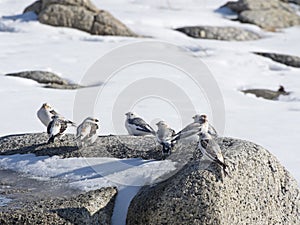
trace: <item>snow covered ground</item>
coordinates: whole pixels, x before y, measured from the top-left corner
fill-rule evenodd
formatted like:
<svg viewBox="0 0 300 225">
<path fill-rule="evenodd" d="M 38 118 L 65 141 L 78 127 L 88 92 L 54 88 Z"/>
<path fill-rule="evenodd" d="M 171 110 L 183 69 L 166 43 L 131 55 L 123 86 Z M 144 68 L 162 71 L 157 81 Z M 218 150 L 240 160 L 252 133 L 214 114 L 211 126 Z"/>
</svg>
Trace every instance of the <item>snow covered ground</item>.
<svg viewBox="0 0 300 225">
<path fill-rule="evenodd" d="M 138 34 L 152 37 L 156 40 L 164 41 L 184 48 L 191 59 L 201 60 L 209 69 L 221 91 L 225 106 L 224 135 L 252 141 L 263 146 L 274 154 L 300 183 L 300 154 L 298 142 L 300 131 L 300 69 L 288 67 L 251 53 L 255 51 L 275 52 L 300 56 L 300 49 L 298 45 L 300 34 L 300 27 L 288 28 L 276 33 L 264 32 L 254 25 L 242 24 L 226 19 L 223 15 L 215 12 L 218 7 L 224 4 L 226 0 L 192 0 L 184 1 L 174 0 L 170 1 L 146 0 L 93 0 L 98 7 L 109 11 Z M 39 23 L 33 14 L 21 15 L 24 8 L 33 2 L 32 0 L 1 0 L 0 5 L 0 100 L 2 107 L 0 112 L 1 136 L 18 133 L 45 131 L 43 125 L 36 119 L 36 112 L 43 102 L 49 102 L 62 114 L 69 118 L 73 118 L 73 108 L 76 91 L 72 90 L 67 91 L 44 89 L 34 81 L 2 76 L 3 74 L 27 70 L 45 70 L 52 71 L 76 82 L 80 82 L 86 72 L 100 57 L 121 46 L 139 41 L 152 39 L 102 36 L 93 36 L 77 30 L 47 26 Z M 192 90 L 188 90 L 188 83 L 180 71 L 173 68 L 157 65 L 143 64 L 124 69 L 118 73 L 117 79 L 107 85 L 107 90 L 112 90 L 104 102 L 97 102 L 104 107 L 95 107 L 95 116 L 101 120 L 101 134 L 115 133 L 111 120 L 111 109 L 115 100 L 112 96 L 125 85 L 132 83 L 130 79 L 139 79 L 146 76 L 163 77 L 167 79 L 175 79 L 197 107 L 197 112 L 206 112 L 211 115 L 209 103 L 192 97 Z M 19 171 L 19 164 L 27 162 L 25 172 L 38 177 L 50 177 L 64 173 L 68 175 L 70 170 L 78 169 L 80 178 L 71 176 L 72 184 L 87 190 L 100 187 L 104 177 L 89 179 L 94 174 L 93 170 L 80 169 L 88 165 L 81 159 L 65 159 L 74 161 L 74 167 L 55 167 L 64 164 L 59 158 L 46 159 L 29 155 L 23 157 L 19 156 L 1 157 L 0 165 Z M 238 42 L 193 39 L 171 29 L 191 25 L 210 25 L 243 27 L 261 33 L 265 38 L 256 41 Z M 153 124 L 158 118 L 162 118 L 178 131 L 181 127 L 183 119 L 179 117 L 177 112 L 167 100 L 146 98 L 133 105 L 128 105 L 128 110 L 133 109 Z M 242 94 L 239 90 L 245 88 L 260 88 L 277 89 L 280 84 L 293 94 L 289 97 L 283 98 L 278 101 L 269 101 Z M 150 164 L 152 169 L 170 167 L 170 163 L 148 162 L 139 161 L 141 165 L 130 171 L 138 178 L 143 177 L 145 166 Z M 96 165 L 108 161 L 113 164 L 114 159 L 95 159 Z M 39 166 L 53 169 L 42 169 L 40 175 L 34 172 Z M 190 109 L 186 109 L 186 118 L 191 118 Z M 125 115 L 120 113 L 118 121 L 124 121 Z M 123 189 L 134 195 L 138 189 L 131 190 Z M 118 176 L 122 177 L 122 172 L 118 171 Z M 218 119 L 211 118 L 212 123 Z M 123 127 L 122 133 L 127 133 Z M 133 160 L 133 165 L 138 161 Z"/>
</svg>

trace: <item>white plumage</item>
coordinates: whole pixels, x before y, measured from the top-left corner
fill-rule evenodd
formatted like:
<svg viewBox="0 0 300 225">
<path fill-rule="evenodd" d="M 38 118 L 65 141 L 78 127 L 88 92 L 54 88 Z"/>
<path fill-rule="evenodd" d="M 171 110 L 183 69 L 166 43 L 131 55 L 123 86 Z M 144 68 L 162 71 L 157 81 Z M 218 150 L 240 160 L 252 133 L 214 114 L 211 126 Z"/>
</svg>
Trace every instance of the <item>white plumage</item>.
<svg viewBox="0 0 300 225">
<path fill-rule="evenodd" d="M 52 119 L 47 128 L 47 132 L 49 136 L 48 144 L 49 143 L 54 143 L 55 139 L 56 138 L 60 139 L 64 134 L 64 133 L 68 127 L 68 125 L 72 125 L 71 124 L 68 120 L 66 120 L 62 117 L 58 116 L 60 115 L 56 115 L 52 117 Z"/>
<path fill-rule="evenodd" d="M 94 143 L 96 141 L 97 137 L 97 131 L 99 128 L 100 127 L 98 123 L 99 123 L 99 120 L 95 118 L 89 117 L 88 117 L 77 127 L 76 140 L 79 140 L 81 146 L 90 145 Z"/>
<path fill-rule="evenodd" d="M 55 116 L 60 116 L 61 118 L 60 114 L 57 113 L 50 104 L 46 103 L 45 102 L 37 112 L 37 116 L 43 124 L 44 124 L 47 128 L 49 124 L 52 120 L 52 117 Z M 73 126 L 77 126 L 72 121 L 68 120 L 68 122 Z"/>
<path fill-rule="evenodd" d="M 174 144 L 174 141 L 175 131 L 167 125 L 167 123 L 163 121 L 161 121 L 156 124 L 158 128 L 157 132 L 156 133 L 156 138 L 157 142 L 163 146 L 162 153 L 164 159 L 167 155 L 171 154 L 171 150 Z"/>
<path fill-rule="evenodd" d="M 155 135 L 155 132 L 151 126 L 145 122 L 142 118 L 138 117 L 135 113 L 131 112 L 129 112 L 125 114 L 126 116 L 125 126 L 127 130 L 130 135 L 138 136 L 151 135 Z"/>
</svg>

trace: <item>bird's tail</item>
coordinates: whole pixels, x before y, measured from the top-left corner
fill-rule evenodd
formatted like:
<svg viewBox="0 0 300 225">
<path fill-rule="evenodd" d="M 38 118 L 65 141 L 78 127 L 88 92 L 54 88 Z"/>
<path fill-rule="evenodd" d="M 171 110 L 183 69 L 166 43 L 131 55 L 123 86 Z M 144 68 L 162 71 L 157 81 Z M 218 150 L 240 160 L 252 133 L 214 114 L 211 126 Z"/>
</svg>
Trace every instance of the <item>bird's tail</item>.
<svg viewBox="0 0 300 225">
<path fill-rule="evenodd" d="M 223 162 L 219 160 L 216 161 L 222 168 L 225 176 L 227 176 L 231 178 L 231 174 L 230 176 L 229 171 L 228 167 L 229 169 L 228 165 Z"/>
</svg>

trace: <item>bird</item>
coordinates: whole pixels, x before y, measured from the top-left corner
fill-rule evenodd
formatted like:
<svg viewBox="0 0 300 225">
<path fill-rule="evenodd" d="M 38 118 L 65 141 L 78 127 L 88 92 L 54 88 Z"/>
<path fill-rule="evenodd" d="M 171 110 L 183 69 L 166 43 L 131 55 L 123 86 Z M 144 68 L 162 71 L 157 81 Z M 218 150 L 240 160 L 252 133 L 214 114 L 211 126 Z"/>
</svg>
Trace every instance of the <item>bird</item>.
<svg viewBox="0 0 300 225">
<path fill-rule="evenodd" d="M 79 140 L 81 146 L 93 144 L 96 140 L 97 136 L 97 130 L 100 128 L 99 121 L 98 119 L 90 117 L 88 117 L 77 127 L 77 131 L 75 140 Z"/>
<path fill-rule="evenodd" d="M 131 135 L 138 136 L 151 135 L 155 135 L 155 132 L 152 127 L 148 124 L 141 118 L 137 116 L 134 112 L 128 112 L 125 114 L 127 118 L 126 117 L 125 126 L 130 136 Z"/>
<path fill-rule="evenodd" d="M 52 117 L 58 115 L 59 115 L 52 107 L 49 103 L 44 103 L 41 107 L 37 112 L 37 116 L 43 124 L 44 124 L 47 128 L 49 124 L 52 120 Z M 71 126 L 76 126 L 76 124 L 69 120 L 69 122 L 73 125 Z"/>
<path fill-rule="evenodd" d="M 206 120 L 207 122 L 207 115 L 205 114 L 196 114 L 196 115 L 191 118 L 193 118 L 195 123 L 199 123 L 201 126 Z M 213 138 L 219 137 L 218 136 L 218 134 L 215 128 L 208 122 L 206 126 L 207 126 L 208 132 Z"/>
<path fill-rule="evenodd" d="M 61 116 L 59 115 L 53 115 L 52 118 L 51 122 L 48 124 L 47 128 L 47 132 L 49 136 L 48 142 L 47 142 L 48 144 L 53 143 L 54 143 L 55 139 L 56 138 L 60 139 L 64 134 L 69 125 L 72 125 L 72 123 Z"/>
<path fill-rule="evenodd" d="M 199 134 L 199 139 L 198 148 L 201 152 L 203 156 L 205 156 L 210 160 L 214 162 L 215 162 L 222 167 L 225 175 L 229 175 L 228 170 L 228 166 L 226 165 L 220 148 L 216 141 L 211 137 L 213 136 L 209 134 L 208 130 L 209 124 L 206 116 L 201 118 L 203 119 L 202 128 Z"/>
<path fill-rule="evenodd" d="M 157 142 L 163 146 L 162 152 L 163 156 L 163 159 L 165 159 L 167 155 L 169 155 L 171 154 L 171 150 L 174 146 L 175 142 L 174 135 L 175 137 L 175 131 L 171 128 L 168 125 L 165 121 L 159 121 L 159 122 L 155 124 L 157 125 L 158 129 L 156 133 L 156 138 Z"/>
</svg>

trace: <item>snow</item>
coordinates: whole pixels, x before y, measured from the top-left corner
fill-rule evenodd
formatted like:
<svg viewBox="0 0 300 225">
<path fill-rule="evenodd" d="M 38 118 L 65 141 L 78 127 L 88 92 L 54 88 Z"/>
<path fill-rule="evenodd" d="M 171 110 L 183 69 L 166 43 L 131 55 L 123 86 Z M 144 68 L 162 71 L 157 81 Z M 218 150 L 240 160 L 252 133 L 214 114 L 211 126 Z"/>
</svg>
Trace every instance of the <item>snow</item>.
<svg viewBox="0 0 300 225">
<path fill-rule="evenodd" d="M 41 180 L 60 179 L 68 183 L 71 187 L 85 191 L 94 190 L 103 187 L 117 187 L 119 192 L 117 196 L 114 211 L 113 224 L 125 224 L 127 209 L 131 200 L 139 190 L 141 186 L 148 184 L 153 184 L 157 178 L 175 169 L 175 163 L 167 160 L 161 161 L 134 159 L 95 158 L 68 158 L 62 159 L 56 156 L 51 157 L 41 156 L 38 157 L 33 154 L 24 154 L 22 155 L 17 154 L 9 156 L 0 156 L 0 168 L 4 169 L 8 169 L 24 173 L 33 178 Z M 7 204 L 9 200 L 0 196 L 0 206 Z"/>
<path fill-rule="evenodd" d="M 37 119 L 36 112 L 43 102 L 48 102 L 64 116 L 73 119 L 73 110 L 76 90 L 57 90 L 45 89 L 35 82 L 30 80 L 2 76 L 3 74 L 28 70 L 45 70 L 54 72 L 75 82 L 80 82 L 87 72 L 98 59 L 121 46 L 142 41 L 158 40 L 184 48 L 188 57 L 202 61 L 209 69 L 221 92 L 225 108 L 224 124 L 216 124 L 219 129 L 225 127 L 223 135 L 249 140 L 261 145 L 271 151 L 300 183 L 300 153 L 298 143 L 300 128 L 300 82 L 299 69 L 286 66 L 252 53 L 256 51 L 275 52 L 300 56 L 300 49 L 297 45 L 300 34 L 300 27 L 287 28 L 275 33 L 264 31 L 254 25 L 244 24 L 226 19 L 226 15 L 215 10 L 228 1 L 222 0 L 190 0 L 186 1 L 120 0 L 116 1 L 102 0 L 93 0 L 98 7 L 109 11 L 137 33 L 150 38 L 139 38 L 100 36 L 93 36 L 87 33 L 68 28 L 54 27 L 40 24 L 33 13 L 22 14 L 23 9 L 34 1 L 2 0 L 0 4 L 0 100 L 2 107 L 0 112 L 1 136 L 19 133 L 44 131 L 44 127 Z M 1 167 L 24 172 L 39 178 L 47 178 L 58 177 L 83 190 L 97 189 L 102 185 L 117 184 L 121 189 L 117 201 L 123 220 L 114 213 L 114 224 L 122 224 L 126 210 L 126 205 L 144 182 L 152 182 L 156 176 L 152 173 L 161 168 L 159 175 L 173 169 L 172 162 L 157 162 L 132 159 L 116 168 L 110 167 L 123 160 L 98 158 L 87 162 L 81 158 L 65 159 L 17 155 L 15 156 L 1 156 Z M 141 96 L 134 102 L 115 104 L 127 87 L 143 79 L 150 78 L 173 80 L 187 95 L 196 107 L 197 112 L 206 112 L 210 117 L 213 113 L 210 104 L 204 96 L 196 98 L 197 87 L 185 77 L 183 72 L 171 66 L 147 62 L 128 66 L 114 74 L 113 79 L 105 85 L 105 99 L 96 102 L 94 113 L 100 120 L 101 124 L 100 134 L 120 133 L 125 135 L 124 120 L 126 111 L 134 110 L 153 125 L 159 119 L 165 119 L 174 129 L 179 130 L 193 116 L 190 108 L 184 108 L 184 119 L 170 100 L 159 96 Z M 179 27 L 194 25 L 235 26 L 259 32 L 264 38 L 260 40 L 243 42 L 194 39 L 172 29 Z M 292 92 L 291 96 L 281 98 L 277 101 L 270 101 L 241 93 L 243 88 L 259 88 L 276 89 L 282 84 L 287 90 Z M 116 115 L 111 115 L 116 106 L 125 110 Z M 106 171 L 103 176 L 98 176 L 94 168 Z M 217 122 L 219 118 L 211 118 L 211 123 Z M 117 183 L 130 182 L 123 186 Z"/>
</svg>

